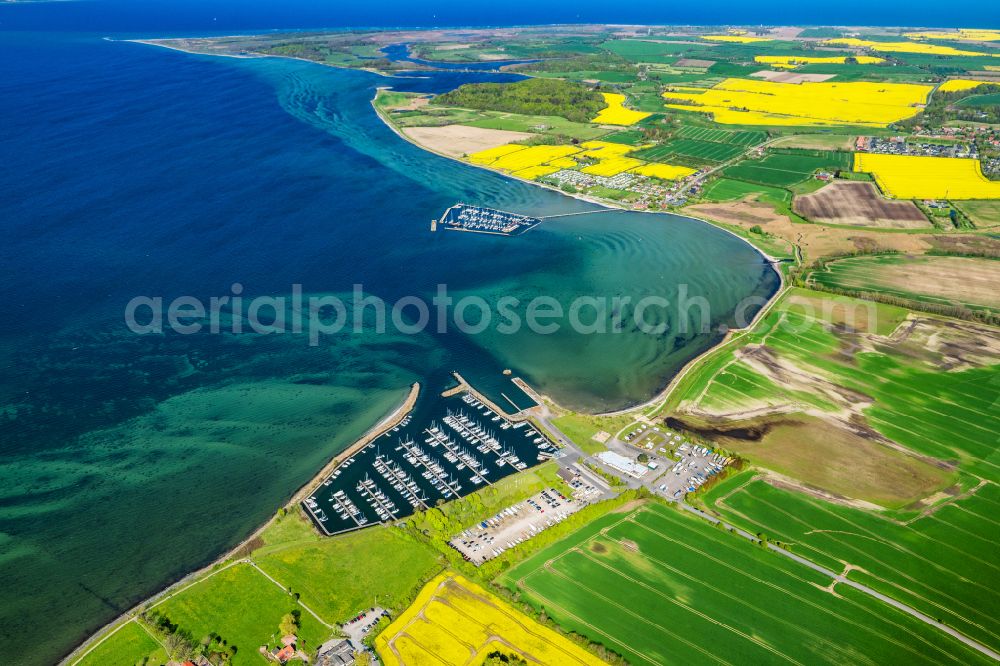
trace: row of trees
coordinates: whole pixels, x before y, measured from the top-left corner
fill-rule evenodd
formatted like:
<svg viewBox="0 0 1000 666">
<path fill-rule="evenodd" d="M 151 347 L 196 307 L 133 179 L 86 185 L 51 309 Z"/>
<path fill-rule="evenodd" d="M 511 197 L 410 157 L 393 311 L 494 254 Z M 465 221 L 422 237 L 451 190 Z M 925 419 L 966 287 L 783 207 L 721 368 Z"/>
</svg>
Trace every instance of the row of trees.
<svg viewBox="0 0 1000 666">
<path fill-rule="evenodd" d="M 229 665 L 239 650 L 237 646 L 229 644 L 224 638 L 214 632 L 196 640 L 189 630 L 182 629 L 167 616 L 158 609 L 153 609 L 140 614 L 140 620 L 144 621 L 146 626 L 156 633 L 168 656 L 172 661 L 179 662 L 205 657 L 212 663 L 221 666 Z"/>
</svg>

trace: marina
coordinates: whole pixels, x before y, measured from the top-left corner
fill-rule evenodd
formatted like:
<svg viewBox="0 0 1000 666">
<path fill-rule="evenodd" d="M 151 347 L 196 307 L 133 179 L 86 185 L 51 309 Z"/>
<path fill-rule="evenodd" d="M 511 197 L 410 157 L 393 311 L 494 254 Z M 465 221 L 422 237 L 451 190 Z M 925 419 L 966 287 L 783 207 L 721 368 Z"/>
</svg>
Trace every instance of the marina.
<svg viewBox="0 0 1000 666">
<path fill-rule="evenodd" d="M 434 228 L 439 227 L 449 230 L 508 236 L 516 236 L 524 233 L 541 223 L 541 219 L 501 210 L 462 203 L 458 203 L 445 211 L 437 222 Z"/>
<path fill-rule="evenodd" d="M 396 520 L 486 487 L 509 475 L 529 468 L 557 455 L 558 448 L 527 421 L 512 421 L 466 390 L 438 399 L 429 407 L 404 416 L 399 423 L 338 464 L 301 504 L 323 534 L 333 535 Z"/>
</svg>

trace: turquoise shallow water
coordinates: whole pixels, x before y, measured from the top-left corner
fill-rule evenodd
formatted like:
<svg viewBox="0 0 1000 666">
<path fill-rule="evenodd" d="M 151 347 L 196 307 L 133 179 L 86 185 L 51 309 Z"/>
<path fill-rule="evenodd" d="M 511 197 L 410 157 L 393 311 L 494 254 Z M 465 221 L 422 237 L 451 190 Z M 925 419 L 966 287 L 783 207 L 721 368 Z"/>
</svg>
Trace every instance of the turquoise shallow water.
<svg viewBox="0 0 1000 666">
<path fill-rule="evenodd" d="M 507 367 L 566 404 L 597 411 L 645 400 L 686 360 L 711 344 L 718 333 L 681 335 L 676 314 L 661 315 L 670 330 L 654 337 L 630 328 L 612 335 L 502 333 L 338 334 L 310 347 L 304 335 L 134 335 L 122 322 L 123 305 L 135 295 L 222 296 L 238 281 L 247 295 L 285 295 L 296 282 L 309 294 L 344 294 L 356 283 L 390 301 L 409 294 L 429 299 L 439 283 L 493 303 L 504 296 L 551 296 L 563 304 L 580 295 L 675 298 L 681 282 L 712 305 L 711 328 L 727 323 L 741 298 L 771 293 L 775 276 L 748 245 L 710 226 L 682 218 L 610 212 L 551 220 L 523 237 L 508 239 L 428 231 L 428 221 L 457 199 L 541 215 L 592 210 L 594 206 L 423 152 L 399 139 L 376 118 L 368 103 L 378 84 L 432 90 L 457 85 L 468 72 L 399 81 L 292 61 L 207 58 L 84 35 L 2 34 L 0 69 L 0 189 L 3 318 L 0 323 L 0 605 L 0 633 L 33 645 L 30 663 L 50 663 L 102 623 L 247 535 L 325 462 L 399 401 L 413 380 L 439 391 L 453 369 L 495 393 L 507 384 L 500 371 Z"/>
</svg>

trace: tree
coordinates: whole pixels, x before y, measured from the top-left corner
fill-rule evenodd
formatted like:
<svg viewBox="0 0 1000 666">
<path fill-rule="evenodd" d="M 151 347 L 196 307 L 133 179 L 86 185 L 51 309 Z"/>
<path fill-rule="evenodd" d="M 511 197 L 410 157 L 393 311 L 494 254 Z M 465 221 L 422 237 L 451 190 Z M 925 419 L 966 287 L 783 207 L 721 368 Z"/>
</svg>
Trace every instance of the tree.
<svg viewBox="0 0 1000 666">
<path fill-rule="evenodd" d="M 281 621 L 279 627 L 282 636 L 289 635 L 296 635 L 299 627 L 298 622 L 298 618 L 292 613 L 284 615 Z"/>
<path fill-rule="evenodd" d="M 645 453 L 640 453 L 637 457 L 637 461 L 642 464 L 645 464 L 649 462 L 649 458 L 647 454 Z"/>
<path fill-rule="evenodd" d="M 173 660 L 182 662 L 187 660 L 194 656 L 195 652 L 194 646 L 187 637 L 179 633 L 170 633 L 164 641 L 164 646 L 168 654 Z"/>
</svg>

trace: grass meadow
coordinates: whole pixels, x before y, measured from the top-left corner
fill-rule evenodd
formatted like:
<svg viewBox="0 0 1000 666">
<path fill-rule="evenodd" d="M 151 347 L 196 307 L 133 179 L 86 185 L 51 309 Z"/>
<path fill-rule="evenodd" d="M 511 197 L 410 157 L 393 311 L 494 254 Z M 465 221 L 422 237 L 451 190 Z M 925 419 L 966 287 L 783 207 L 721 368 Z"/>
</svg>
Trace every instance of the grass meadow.
<svg viewBox="0 0 1000 666">
<path fill-rule="evenodd" d="M 719 202 L 739 200 L 755 194 L 755 199 L 769 204 L 789 206 L 793 198 L 789 191 L 778 187 L 767 186 L 729 178 L 719 178 L 707 185 L 702 195 L 705 200 Z"/>
<path fill-rule="evenodd" d="M 108 665 L 123 666 L 130 666 L 143 663 L 158 664 L 167 662 L 167 655 L 165 651 L 153 637 L 135 621 L 127 623 L 88 654 L 78 663 L 82 666 L 104 666 Z"/>
<path fill-rule="evenodd" d="M 157 609 L 184 630 L 189 631 L 196 641 L 214 632 L 238 649 L 232 664 L 259 664 L 261 659 L 257 648 L 266 643 L 272 646 L 280 639 L 279 625 L 283 616 L 297 609 L 302 611 L 291 595 L 248 564 L 236 564 L 187 589 L 159 605 Z M 306 612 L 301 611 L 299 635 L 301 646 L 308 650 L 316 649 L 328 636 L 331 631 Z"/>
<path fill-rule="evenodd" d="M 377 526 L 339 537 L 317 538 L 304 542 L 291 542 L 258 551 L 254 557 L 261 569 L 301 595 L 301 599 L 329 623 L 342 622 L 358 612 L 375 605 L 377 595 L 379 605 L 395 609 L 406 604 L 424 582 L 441 569 L 434 551 L 406 537 L 398 529 Z"/>
<path fill-rule="evenodd" d="M 841 584 L 831 594 L 828 578 L 692 516 L 660 504 L 648 504 L 626 513 L 610 514 L 543 551 L 506 573 L 501 581 L 565 627 L 622 654 L 631 664 L 698 663 L 894 663 L 961 664 L 984 663 L 984 659 L 950 637 Z"/>
</svg>

